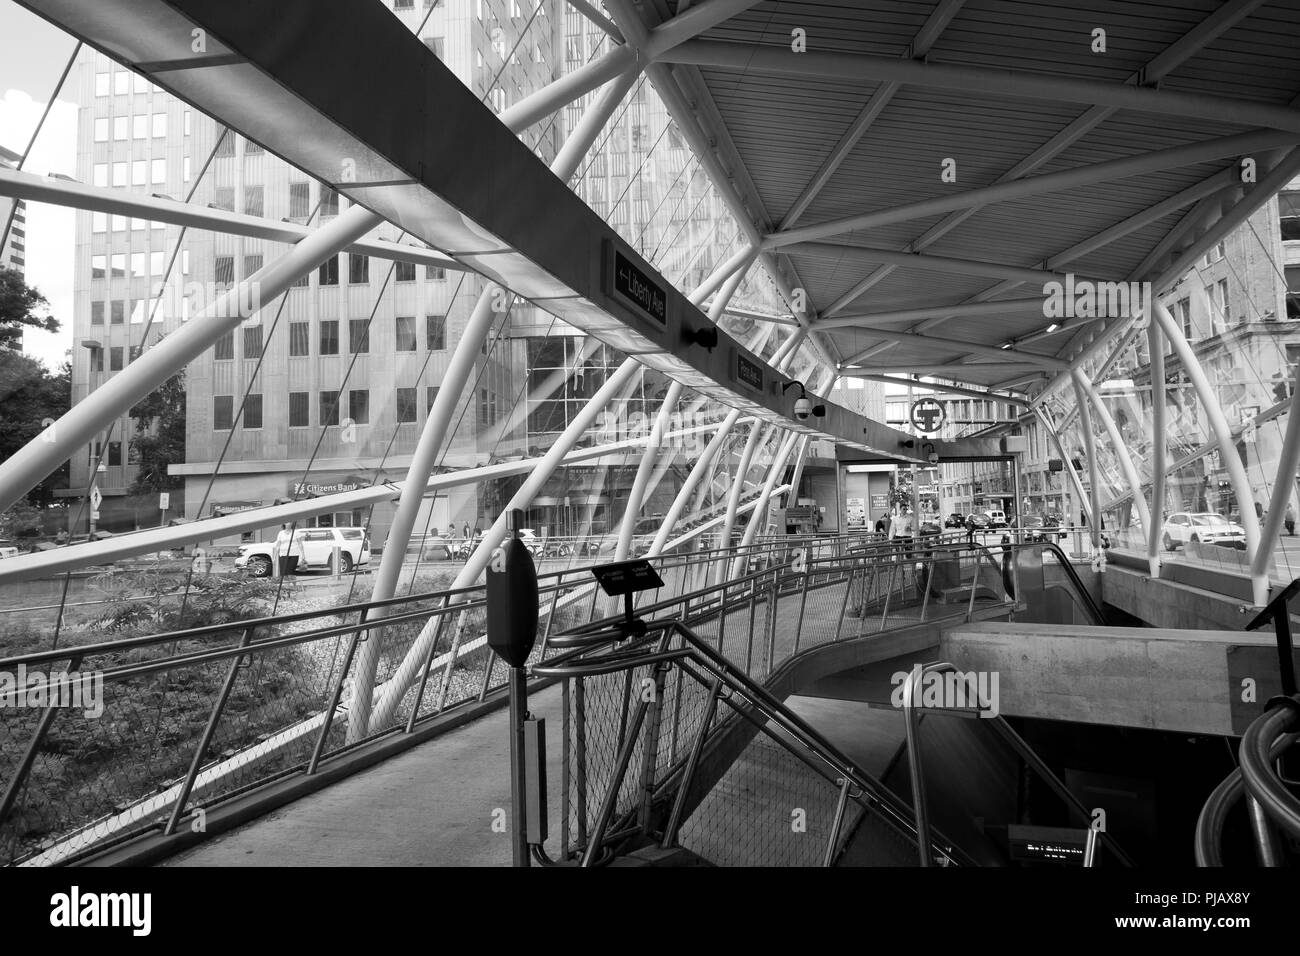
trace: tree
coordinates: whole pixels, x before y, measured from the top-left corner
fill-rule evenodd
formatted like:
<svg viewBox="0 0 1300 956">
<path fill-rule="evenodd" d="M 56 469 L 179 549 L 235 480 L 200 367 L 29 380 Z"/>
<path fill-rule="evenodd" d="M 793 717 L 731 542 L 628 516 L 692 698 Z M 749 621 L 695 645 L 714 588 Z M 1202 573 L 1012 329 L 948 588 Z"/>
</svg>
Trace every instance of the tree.
<svg viewBox="0 0 1300 956">
<path fill-rule="evenodd" d="M 48 306 L 47 300 L 35 289 L 27 285 L 21 273 L 8 267 L 0 266 L 0 348 L 9 349 L 21 348 L 24 326 L 57 333 L 61 324 L 51 315 L 41 316 L 37 312 Z"/>
<path fill-rule="evenodd" d="M 0 461 L 8 459 L 30 441 L 39 440 L 49 424 L 61 417 L 71 406 L 71 366 L 66 360 L 57 373 L 51 374 L 44 364 L 19 352 L 0 348 Z M 47 507 L 53 499 L 53 489 L 67 487 L 68 469 L 66 461 L 58 470 L 48 476 L 27 494 L 28 500 L 39 507 Z"/>
<path fill-rule="evenodd" d="M 0 514 L 0 540 L 10 540 L 21 537 L 39 535 L 43 529 L 42 512 L 25 499 L 21 499 L 8 510 Z"/>
<path fill-rule="evenodd" d="M 144 495 L 180 488 L 183 484 L 183 478 L 169 474 L 169 465 L 185 462 L 186 418 L 186 397 L 183 370 L 167 380 L 132 409 L 130 415 L 135 421 L 135 434 L 130 441 L 132 459 L 140 467 L 128 493 L 133 495 Z"/>
</svg>

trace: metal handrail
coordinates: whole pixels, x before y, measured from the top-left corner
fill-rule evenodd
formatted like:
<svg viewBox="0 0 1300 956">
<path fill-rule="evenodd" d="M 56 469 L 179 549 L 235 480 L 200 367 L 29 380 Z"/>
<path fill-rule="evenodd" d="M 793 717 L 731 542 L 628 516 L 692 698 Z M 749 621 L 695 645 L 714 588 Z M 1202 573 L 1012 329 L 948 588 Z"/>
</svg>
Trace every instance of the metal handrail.
<svg viewBox="0 0 1300 956">
<path fill-rule="evenodd" d="M 930 673 L 960 673 L 951 662 L 935 662 L 909 673 L 904 683 L 903 692 L 906 743 L 913 799 L 913 807 L 918 829 L 923 838 L 929 834 L 928 810 L 922 766 L 916 705 L 917 683 Z M 1010 726 L 1000 714 L 990 718 L 994 727 L 1019 755 L 1085 823 L 1088 829 L 1092 830 L 1092 818 L 1087 808 Z M 1108 838 L 1107 845 L 1125 866 L 1132 867 L 1134 863 L 1113 838 Z M 922 868 L 933 865 L 924 848 L 929 845 L 928 839 L 921 839 L 917 844 Z"/>
<path fill-rule="evenodd" d="M 688 661 L 701 667 L 712 680 L 706 680 L 686 668 L 682 669 L 717 696 L 716 686 L 732 692 L 725 700 L 744 716 L 731 697 L 740 694 L 765 720 L 752 719 L 756 725 L 776 724 L 790 739 L 769 732 L 771 738 L 841 788 L 841 800 L 852 798 L 865 809 L 875 812 L 913 839 L 920 839 L 905 804 L 873 777 L 860 769 L 811 726 L 711 647 L 679 619 L 668 619 L 647 624 L 647 635 L 637 639 L 634 646 L 643 647 L 656 642 L 662 649 L 672 635 L 680 636 L 687 647 L 681 650 L 622 655 L 611 665 L 603 655 L 590 662 L 557 661 L 533 667 L 533 674 L 559 678 L 588 677 L 624 671 L 661 662 L 683 663 Z M 603 835 L 610 821 L 613 800 L 617 798 L 646 709 L 642 702 L 616 762 L 616 770 L 582 860 L 589 866 L 602 849 Z M 948 840 L 946 847 L 934 843 L 934 849 L 951 861 L 970 865 L 972 861 Z M 698 740 L 686 766 L 693 770 L 703 744 Z M 622 631 L 606 631 L 604 643 L 612 644 L 622 639 Z M 679 799 L 691 780 L 685 772 L 678 784 Z M 589 652 L 597 644 L 585 643 L 578 652 Z M 821 767 L 808 760 L 806 754 L 816 758 Z M 674 817 L 680 818 L 680 807 L 674 806 Z M 792 744 L 796 744 L 807 753 L 800 754 Z M 833 858 L 830 846 L 825 859 Z M 839 829 L 832 833 L 832 846 Z M 842 820 L 842 805 L 836 816 Z"/>
<path fill-rule="evenodd" d="M 451 616 L 484 607 L 481 585 L 283 615 L 233 621 L 204 627 L 20 655 L 0 661 L 0 668 L 74 659 L 79 663 L 99 654 L 114 654 L 145 647 L 172 644 L 184 649 L 180 654 L 173 649 L 151 660 L 127 663 L 98 673 L 106 683 L 202 665 L 228 665 L 232 672 L 253 656 L 312 642 L 351 637 L 351 644 L 383 628 L 423 620 L 450 620 Z M 896 563 L 901 553 L 914 557 L 937 554 L 940 543 L 932 539 L 903 543 L 874 541 L 864 544 L 858 533 L 810 538 L 783 536 L 743 549 L 722 549 L 666 555 L 653 559 L 659 568 L 691 574 L 722 555 L 732 560 L 739 553 L 768 559 L 764 568 L 712 588 L 697 589 L 651 605 L 656 614 L 678 607 L 684 616 L 703 620 L 745 605 L 795 593 L 785 589 L 801 582 L 805 596 L 809 587 L 838 586 L 865 562 Z M 540 593 L 554 612 L 561 595 L 591 595 L 590 613 L 596 614 L 598 593 L 589 565 L 542 573 Z M 214 693 L 205 730 L 195 749 L 184 756 L 190 768 L 181 782 L 181 798 L 169 807 L 173 824 L 178 821 L 223 716 L 223 692 Z M 330 720 L 339 704 L 351 657 L 350 652 L 341 669 L 333 669 L 333 691 L 320 732 L 309 730 L 317 737 L 308 771 L 313 772 L 322 757 Z M 405 731 L 413 733 L 424 696 L 424 688 L 437 644 L 431 641 Z M 298 633 L 266 635 L 265 628 L 344 617 L 344 621 L 322 627 L 309 625 Z M 48 731 L 54 710 L 36 726 L 26 751 L 34 757 Z M 141 790 L 122 794 L 124 806 L 146 799 L 159 782 L 143 780 Z M 554 613 L 550 614 L 540 644 L 544 658 L 564 647 L 549 636 Z M 14 795 L 22 788 L 32 761 L 28 760 L 7 784 Z M 792 572 L 790 562 L 798 548 L 805 549 L 807 568 L 802 574 Z M 486 700 L 492 682 L 491 651 L 477 700 Z M 81 832 L 93 821 L 76 819 L 62 832 L 61 841 Z M 477 644 L 438 665 L 450 671 L 465 654 L 486 652 Z M 279 734 L 299 726 L 293 722 L 266 728 Z M 400 612 L 367 620 L 369 611 L 391 609 Z M 445 712 L 441 696 L 426 718 Z M 204 646 L 202 640 L 223 637 L 221 644 Z M 595 627 L 607 627 L 618 618 L 603 618 Z M 434 602 L 439 606 L 413 607 L 418 602 Z M 852 544 L 853 556 L 844 556 Z M 461 604 L 448 603 L 459 596 Z"/>
<path fill-rule="evenodd" d="M 0 669 L 9 669 L 21 664 L 30 666 L 67 659 L 74 650 L 83 656 L 132 650 L 157 644 L 197 640 L 208 637 L 230 635 L 250 628 L 254 630 L 324 617 L 365 613 L 416 602 L 437 601 L 449 602 L 456 597 L 483 592 L 484 586 L 480 584 L 372 601 L 365 601 L 329 608 L 274 615 L 102 642 L 95 644 L 70 646 L 53 650 L 37 651 L 0 659 Z M 595 583 L 586 576 L 597 563 L 578 567 L 539 573 L 539 595 L 549 595 L 554 591 L 579 584 L 590 585 Z M 654 559 L 662 569 L 670 569 L 704 562 L 709 554 L 735 554 L 727 549 L 660 556 Z M 756 552 L 778 550 L 770 543 L 746 546 Z M 409 619 L 402 616 L 384 616 L 382 620 L 389 623 Z M 584 574 L 583 581 L 565 581 L 566 576 Z M 419 611 L 417 615 L 430 615 L 444 608 Z M 778 546 L 783 550 L 798 546 L 788 544 L 788 539 Z M 466 601 L 453 605 L 457 611 L 466 609 Z M 381 618 L 370 618 L 371 625 Z M 835 541 L 840 539 L 818 539 L 824 541 Z"/>
<path fill-rule="evenodd" d="M 1273 766 L 1271 747 L 1273 742 L 1300 729 L 1300 693 L 1289 697 L 1276 698 L 1261 717 L 1252 722 L 1243 736 L 1239 750 L 1240 770 L 1246 789 L 1268 818 L 1279 825 L 1294 837 L 1300 837 L 1300 801 L 1286 786 Z"/>
<path fill-rule="evenodd" d="M 1196 820 L 1195 852 L 1197 866 L 1223 866 L 1223 828 L 1232 809 L 1248 792 L 1247 777 L 1253 778 L 1249 797 L 1268 814 L 1268 806 L 1258 803 L 1258 793 L 1266 793 L 1266 787 L 1260 787 L 1260 778 L 1273 778 L 1276 773 L 1268 768 L 1300 740 L 1300 732 L 1286 731 L 1286 723 L 1295 719 L 1296 710 L 1294 698 L 1282 697 L 1270 702 L 1271 706 L 1246 729 L 1251 738 L 1252 757 L 1248 767 L 1245 758 L 1245 734 L 1242 738 L 1243 761 L 1210 794 Z M 1268 861 L 1268 835 L 1256 827 L 1252 813 L 1252 828 L 1257 850 L 1266 865 L 1275 865 Z M 1281 809 L 1289 818 L 1295 811 L 1283 805 Z M 1274 780 L 1274 784 L 1281 784 L 1281 780 Z M 1281 706 L 1286 700 L 1289 706 Z"/>
</svg>

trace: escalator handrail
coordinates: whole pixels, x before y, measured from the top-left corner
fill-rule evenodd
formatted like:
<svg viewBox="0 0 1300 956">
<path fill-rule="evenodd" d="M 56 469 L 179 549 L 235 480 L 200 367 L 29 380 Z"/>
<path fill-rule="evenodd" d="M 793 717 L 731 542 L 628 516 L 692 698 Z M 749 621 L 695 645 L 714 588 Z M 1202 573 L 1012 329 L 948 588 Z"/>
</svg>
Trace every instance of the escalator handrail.
<svg viewBox="0 0 1300 956">
<path fill-rule="evenodd" d="M 951 662 L 934 662 L 908 674 L 903 691 L 906 742 L 913 787 L 914 813 L 919 829 L 928 828 L 928 809 L 924 806 L 925 798 L 916 710 L 912 703 L 916 693 L 915 681 L 930 673 L 960 672 Z M 1091 815 L 1086 807 L 1027 744 L 999 713 L 990 719 L 994 728 L 1012 748 L 1053 790 L 1062 800 L 1091 827 Z M 1132 867 L 1135 863 L 1113 838 L 1108 837 L 1107 844 L 1124 866 Z M 921 866 L 931 865 L 923 855 Z M 925 844 L 918 839 L 918 847 Z"/>
<path fill-rule="evenodd" d="M 674 630 L 689 647 L 689 654 L 676 656 L 680 660 L 690 660 L 698 664 L 732 691 L 744 697 L 769 721 L 774 723 L 802 747 L 847 779 L 861 792 L 857 802 L 880 815 L 914 841 L 919 839 L 912 812 L 905 802 L 874 777 L 859 767 L 818 732 L 755 681 L 714 650 L 687 626 L 675 618 L 654 622 L 653 631 Z M 589 664 L 565 663 L 556 660 L 531 668 L 535 675 L 561 678 L 590 676 L 611 671 L 599 657 Z M 931 830 L 942 842 L 930 842 L 934 851 L 961 865 L 974 865 L 974 861 L 939 831 Z M 618 670 L 628 669 L 652 662 L 660 655 L 646 654 L 642 660 L 622 656 Z M 576 649 L 577 653 L 564 655 L 566 661 L 572 661 L 584 651 L 592 650 L 589 646 Z M 652 633 L 636 639 L 637 644 L 649 644 Z"/>
<path fill-rule="evenodd" d="M 1019 542 L 1000 546 L 1016 552 L 1032 549 L 1045 550 L 1052 552 L 1096 624 L 1103 626 L 1110 626 L 1105 613 L 1086 588 L 1069 558 L 1055 542 L 1044 541 L 1040 542 Z"/>
</svg>

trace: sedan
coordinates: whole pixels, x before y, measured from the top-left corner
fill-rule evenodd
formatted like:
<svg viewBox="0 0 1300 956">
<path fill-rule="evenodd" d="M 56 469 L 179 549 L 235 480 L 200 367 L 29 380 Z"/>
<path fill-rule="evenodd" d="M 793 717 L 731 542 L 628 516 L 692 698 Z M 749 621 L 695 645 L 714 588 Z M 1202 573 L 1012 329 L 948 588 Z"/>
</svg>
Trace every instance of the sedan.
<svg viewBox="0 0 1300 956">
<path fill-rule="evenodd" d="M 1200 543 L 1230 545 L 1241 548 L 1245 547 L 1245 533 L 1243 528 L 1217 513 L 1189 513 L 1181 512 L 1170 515 L 1163 525 L 1162 534 L 1162 543 L 1167 550 L 1172 551 L 1189 543 Z"/>
<path fill-rule="evenodd" d="M 962 528 L 965 524 L 965 517 L 958 513 L 951 513 L 944 521 L 944 528 Z"/>
</svg>

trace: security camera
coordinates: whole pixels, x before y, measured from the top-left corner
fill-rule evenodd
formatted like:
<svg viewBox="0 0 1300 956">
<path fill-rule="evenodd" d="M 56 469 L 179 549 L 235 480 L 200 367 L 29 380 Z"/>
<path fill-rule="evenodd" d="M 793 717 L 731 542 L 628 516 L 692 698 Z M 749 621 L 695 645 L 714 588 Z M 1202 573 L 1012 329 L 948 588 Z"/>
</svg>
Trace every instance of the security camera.
<svg viewBox="0 0 1300 956">
<path fill-rule="evenodd" d="M 803 421 L 809 418 L 813 410 L 811 401 L 805 396 L 801 396 L 794 402 L 794 413 L 797 419 Z"/>
</svg>

